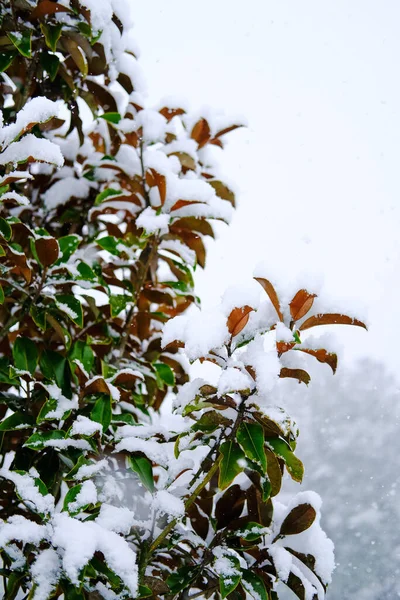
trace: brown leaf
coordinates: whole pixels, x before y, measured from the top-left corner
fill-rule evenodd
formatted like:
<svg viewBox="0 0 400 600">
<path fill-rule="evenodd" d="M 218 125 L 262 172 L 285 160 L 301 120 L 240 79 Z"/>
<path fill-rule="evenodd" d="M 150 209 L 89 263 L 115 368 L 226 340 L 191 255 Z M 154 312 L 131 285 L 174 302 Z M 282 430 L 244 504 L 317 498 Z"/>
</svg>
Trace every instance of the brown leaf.
<svg viewBox="0 0 400 600">
<path fill-rule="evenodd" d="M 239 128 L 243 127 L 243 125 L 241 124 L 234 124 L 219 131 L 215 136 L 215 138 L 218 138 L 230 132 Z"/>
<path fill-rule="evenodd" d="M 118 386 L 122 385 L 129 389 L 133 388 L 138 379 L 144 379 L 139 373 L 137 374 L 122 371 L 116 375 L 116 376 L 113 380 L 114 385 Z"/>
<path fill-rule="evenodd" d="M 214 232 L 209 222 L 205 219 L 194 217 L 185 217 L 173 222 L 173 223 L 170 227 L 171 232 L 175 231 L 179 231 L 185 229 L 198 232 L 204 235 L 207 235 L 214 238 Z"/>
<path fill-rule="evenodd" d="M 283 317 L 282 313 L 280 309 L 280 305 L 278 297 L 276 292 L 271 282 L 264 278 L 255 277 L 254 279 L 259 282 L 268 295 L 276 311 L 281 322 L 283 322 Z"/>
<path fill-rule="evenodd" d="M 196 253 L 196 258 L 199 265 L 203 268 L 205 267 L 206 255 L 206 251 L 202 237 L 190 231 L 185 230 L 180 232 L 180 237 L 184 244 L 185 244 Z"/>
<path fill-rule="evenodd" d="M 68 37 L 64 37 L 62 41 L 65 48 L 67 50 L 78 69 L 85 78 L 88 74 L 88 63 L 87 58 L 83 50 L 80 45 L 78 45 L 76 41 Z"/>
<path fill-rule="evenodd" d="M 279 356 L 288 351 L 292 349 L 296 344 L 296 342 L 289 342 L 280 341 L 276 342 L 277 351 L 279 355 Z"/>
<path fill-rule="evenodd" d="M 58 243 L 56 239 L 52 237 L 42 237 L 35 240 L 35 248 L 40 262 L 44 267 L 48 267 L 55 263 L 59 256 L 59 247 Z"/>
<path fill-rule="evenodd" d="M 157 187 L 159 191 L 161 204 L 163 206 L 165 202 L 166 196 L 166 176 L 162 175 L 152 168 L 150 168 L 146 173 L 146 183 L 151 187 Z"/>
<path fill-rule="evenodd" d="M 354 318 L 349 317 L 349 316 L 337 313 L 328 313 L 324 314 L 320 314 L 314 315 L 309 318 L 300 325 L 299 330 L 305 330 L 312 327 L 322 325 L 340 324 L 347 325 L 352 325 L 361 327 L 367 329 L 366 325 L 362 322 Z"/>
<path fill-rule="evenodd" d="M 311 308 L 315 298 L 317 294 L 310 294 L 306 289 L 300 289 L 296 294 L 290 303 L 290 312 L 293 320 L 296 321 L 302 318 Z"/>
<path fill-rule="evenodd" d="M 302 369 L 293 369 L 285 367 L 281 369 L 279 377 L 282 378 L 293 378 L 297 379 L 299 383 L 304 382 L 307 386 L 311 379 L 310 375 L 304 370 Z"/>
<path fill-rule="evenodd" d="M 211 131 L 208 122 L 202 117 L 194 126 L 191 133 L 191 138 L 195 140 L 198 144 L 199 148 L 203 147 L 209 140 L 211 136 Z"/>
<path fill-rule="evenodd" d="M 176 108 L 164 107 L 159 111 L 162 116 L 164 116 L 169 122 L 173 117 L 185 114 L 185 110 L 181 108 Z"/>
<path fill-rule="evenodd" d="M 84 395 L 97 394 L 99 393 L 110 394 L 110 391 L 108 386 L 106 382 L 102 377 L 99 377 L 90 382 L 88 386 L 87 384 L 84 391 Z"/>
<path fill-rule="evenodd" d="M 196 504 L 192 504 L 188 510 L 187 513 L 190 519 L 192 526 L 194 530 L 204 541 L 207 537 L 209 528 L 209 520 L 207 517 L 200 513 L 199 509 Z"/>
<path fill-rule="evenodd" d="M 215 517 L 217 521 L 217 529 L 221 529 L 227 526 L 235 519 L 239 518 L 242 512 L 245 501 L 245 497 L 239 485 L 235 484 L 230 487 L 227 490 L 217 502 L 215 510 Z"/>
<path fill-rule="evenodd" d="M 338 360 L 337 355 L 329 352 L 324 349 L 317 349 L 317 350 L 299 347 L 298 350 L 308 354 L 315 357 L 319 362 L 328 364 L 331 368 L 334 374 L 336 372 Z"/>
<path fill-rule="evenodd" d="M 234 308 L 230 314 L 227 321 L 227 326 L 230 334 L 233 337 L 239 334 L 243 329 L 246 325 L 249 319 L 249 315 L 254 309 L 246 304 L 245 306 L 240 308 L 238 307 Z"/>
<path fill-rule="evenodd" d="M 55 117 L 54 117 L 46 122 L 39 124 L 38 126 L 41 131 L 49 131 L 60 128 L 65 122 L 65 120 Z"/>
<path fill-rule="evenodd" d="M 216 195 L 222 199 L 229 201 L 235 208 L 235 194 L 222 182 L 218 180 L 213 180 L 208 183 L 214 188 Z"/>
<path fill-rule="evenodd" d="M 42 0 L 32 12 L 30 19 L 32 20 L 40 18 L 44 16 L 54 14 L 58 12 L 72 12 L 71 9 L 63 5 L 56 3 L 51 0 Z"/>
<path fill-rule="evenodd" d="M 188 171 L 188 170 L 192 170 L 195 171 L 196 169 L 196 163 L 193 157 L 188 154 L 189 153 L 181 152 L 173 152 L 167 156 L 177 156 L 181 164 L 184 173 Z"/>
<path fill-rule="evenodd" d="M 172 206 L 170 210 L 171 212 L 179 209 L 183 207 L 195 204 L 204 204 L 200 201 L 192 200 L 188 200 L 180 199 Z"/>
<path fill-rule="evenodd" d="M 267 448 L 265 448 L 265 452 L 267 457 L 267 472 L 268 478 L 271 484 L 271 497 L 276 496 L 279 492 L 281 488 L 282 478 L 282 472 L 278 460 L 273 452 Z"/>
<path fill-rule="evenodd" d="M 310 504 L 306 503 L 296 506 L 286 517 L 281 526 L 280 535 L 296 535 L 308 529 L 313 523 L 316 517 L 316 511 Z"/>
</svg>

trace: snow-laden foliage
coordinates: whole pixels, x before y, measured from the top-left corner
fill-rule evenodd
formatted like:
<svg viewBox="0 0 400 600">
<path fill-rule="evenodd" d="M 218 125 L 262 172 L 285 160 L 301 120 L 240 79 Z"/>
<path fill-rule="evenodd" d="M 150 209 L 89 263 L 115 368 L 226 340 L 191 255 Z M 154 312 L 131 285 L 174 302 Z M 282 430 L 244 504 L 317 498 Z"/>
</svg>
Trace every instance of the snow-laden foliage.
<svg viewBox="0 0 400 600">
<path fill-rule="evenodd" d="M 314 375 L 306 395 L 286 379 L 287 388 L 282 393 L 287 410 L 294 414 L 302 434 L 299 438 L 298 450 L 306 466 L 304 484 L 316 490 L 323 498 L 323 525 L 335 545 L 335 560 L 337 564 L 328 596 L 331 600 L 354 597 L 358 600 L 391 600 L 400 594 L 398 528 L 389 524 L 397 524 L 399 514 L 397 469 L 398 461 L 397 449 L 400 413 L 399 390 L 398 382 L 382 364 L 373 360 L 363 361 L 352 367 L 341 365 L 339 375 L 333 379 L 328 369 L 322 368 Z M 290 497 L 295 491 L 295 487 L 288 480 L 284 489 Z"/>
<path fill-rule="evenodd" d="M 290 416 L 269 401 L 275 388 L 284 377 L 308 383 L 309 375 L 296 361 L 306 354 L 336 370 L 336 355 L 302 341 L 303 332 L 315 326 L 339 323 L 364 326 L 353 317 L 320 311 L 314 294 L 303 289 L 283 297 L 263 272 L 256 272 L 263 300 L 240 289 L 227 293 L 218 308 L 203 313 L 194 290 L 193 271 L 206 263 L 205 236 L 213 236 L 212 220 L 230 221 L 235 196 L 219 174 L 216 159 L 227 134 L 242 124 L 207 114 L 190 115 L 172 100 L 148 109 L 141 94 L 142 78 L 130 32 L 129 3 L 118 0 L 13 1 L 0 7 L 1 74 L 0 187 L 0 419 L 1 445 L 0 542 L 6 599 L 22 592 L 33 600 L 52 598 L 119 598 L 192 596 L 275 599 L 278 580 L 307 600 L 323 599 L 333 568 L 333 546 L 320 527 L 320 498 L 312 492 L 297 493 L 287 504 L 278 499 L 284 472 L 300 483 L 304 467 L 295 453 L 298 431 Z M 221 371 L 216 387 L 202 380 L 189 381 L 188 366 L 192 360 L 210 361 Z M 168 393 L 174 410 L 159 411 Z"/>
</svg>

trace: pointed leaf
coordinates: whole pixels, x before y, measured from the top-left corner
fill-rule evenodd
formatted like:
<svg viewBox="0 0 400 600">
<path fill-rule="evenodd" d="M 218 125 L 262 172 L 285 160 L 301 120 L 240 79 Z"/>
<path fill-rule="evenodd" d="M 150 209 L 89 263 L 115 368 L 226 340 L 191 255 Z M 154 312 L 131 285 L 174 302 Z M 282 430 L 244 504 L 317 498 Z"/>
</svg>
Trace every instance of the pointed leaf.
<svg viewBox="0 0 400 600">
<path fill-rule="evenodd" d="M 220 574 L 219 580 L 220 586 L 220 592 L 223 600 L 228 596 L 228 595 L 234 591 L 240 582 L 241 578 L 241 571 L 239 559 L 235 556 L 231 555 L 224 555 L 224 560 L 230 562 L 223 574 Z"/>
<path fill-rule="evenodd" d="M 25 32 L 14 32 L 16 33 L 9 32 L 7 34 L 9 38 L 16 48 L 21 55 L 27 58 L 31 58 L 31 43 L 32 31 L 28 30 L 23 31 Z"/>
<path fill-rule="evenodd" d="M 237 307 L 232 310 L 228 318 L 227 323 L 228 330 L 232 337 L 238 335 L 243 329 L 246 325 L 249 319 L 250 312 L 254 310 L 251 306 L 246 305 L 242 307 Z"/>
<path fill-rule="evenodd" d="M 170 366 L 164 363 L 155 363 L 154 366 L 158 375 L 164 383 L 165 383 L 169 386 L 174 386 L 175 384 L 175 376 L 173 371 Z"/>
<path fill-rule="evenodd" d="M 55 301 L 58 309 L 68 316 L 78 327 L 83 328 L 83 313 L 82 306 L 79 300 L 72 295 L 59 295 L 55 297 Z"/>
<path fill-rule="evenodd" d="M 315 326 L 336 324 L 351 325 L 358 326 L 367 329 L 366 325 L 362 322 L 354 318 L 352 318 L 346 315 L 335 313 L 328 313 L 324 314 L 319 314 L 312 316 L 301 324 L 299 328 L 301 330 L 305 330 Z"/>
<path fill-rule="evenodd" d="M 6 241 L 10 241 L 10 240 L 12 236 L 12 231 L 11 227 L 7 221 L 4 218 L 0 217 L 0 234 Z"/>
<path fill-rule="evenodd" d="M 223 456 L 219 470 L 219 479 L 218 484 L 220 489 L 222 490 L 226 489 L 239 473 L 243 471 L 244 467 L 244 461 L 242 465 L 238 463 L 245 460 L 245 456 L 238 444 L 232 441 L 228 441 L 223 443 L 220 448 L 221 453 Z"/>
<path fill-rule="evenodd" d="M 90 418 L 95 421 L 101 424 L 103 428 L 103 433 L 107 430 L 111 422 L 112 411 L 111 406 L 111 398 L 109 395 L 103 394 L 96 402 L 90 414 Z"/>
<path fill-rule="evenodd" d="M 296 321 L 304 317 L 311 308 L 313 304 L 316 294 L 312 294 L 304 289 L 300 289 L 296 294 L 290 303 L 290 312 L 293 320 Z"/>
<path fill-rule="evenodd" d="M 312 349 L 300 347 L 296 349 L 312 356 L 316 358 L 319 362 L 328 364 L 331 368 L 334 374 L 337 368 L 338 358 L 336 354 L 329 352 L 324 349 Z"/>
<path fill-rule="evenodd" d="M 198 144 L 199 148 L 203 147 L 209 140 L 211 136 L 211 131 L 208 122 L 202 117 L 194 126 L 191 132 L 191 138 L 195 140 Z"/>
<path fill-rule="evenodd" d="M 27 371 L 32 374 L 35 372 L 38 361 L 38 354 L 37 345 L 29 338 L 18 336 L 13 346 L 12 353 L 13 351 L 14 364 L 17 369 L 23 371 Z"/>
<path fill-rule="evenodd" d="M 155 490 L 152 463 L 147 457 L 138 455 L 128 456 L 128 462 L 130 467 L 139 477 L 141 481 L 148 491 L 152 492 L 153 494 Z"/>
<path fill-rule="evenodd" d="M 296 457 L 292 451 L 284 441 L 280 439 L 276 438 L 269 438 L 267 441 L 268 445 L 271 446 L 274 452 L 285 461 L 287 469 L 293 480 L 297 481 L 301 483 L 303 476 L 304 472 L 304 468 L 302 462 Z"/>
<path fill-rule="evenodd" d="M 24 446 L 38 451 L 44 449 L 46 441 L 61 440 L 65 440 L 65 432 L 57 430 L 52 430 L 54 431 L 39 433 L 35 433 L 31 436 L 28 439 L 25 443 Z"/>
<path fill-rule="evenodd" d="M 79 246 L 81 240 L 80 236 L 76 235 L 70 235 L 59 238 L 58 240 L 60 252 L 60 256 L 56 264 L 59 265 L 68 261 L 69 259 Z"/>
<path fill-rule="evenodd" d="M 249 570 L 244 570 L 242 577 L 242 584 L 246 592 L 255 600 L 268 600 L 268 596 L 264 582 L 259 576 Z"/>
<path fill-rule="evenodd" d="M 254 279 L 259 282 L 268 295 L 276 311 L 281 322 L 283 322 L 283 316 L 281 311 L 280 306 L 279 300 L 276 291 L 271 282 L 264 278 L 255 277 Z"/>
<path fill-rule="evenodd" d="M 57 241 L 55 238 L 48 236 L 50 237 L 41 237 L 35 240 L 35 247 L 38 258 L 40 262 L 43 267 L 48 267 L 54 264 L 58 260 L 59 254 L 59 246 Z"/>
<path fill-rule="evenodd" d="M 292 378 L 297 379 L 300 384 L 302 382 L 308 385 L 311 379 L 310 375 L 306 371 L 302 369 L 295 369 L 283 367 L 280 372 L 279 378 Z"/>
<path fill-rule="evenodd" d="M 16 412 L 11 415 L 0 422 L 0 431 L 8 431 L 29 428 L 33 427 L 35 424 L 35 419 L 30 415 L 19 412 Z"/>
<path fill-rule="evenodd" d="M 305 503 L 299 505 L 292 509 L 290 513 L 286 517 L 283 522 L 280 529 L 280 535 L 294 535 L 302 533 L 312 525 L 316 517 L 316 511 L 309 503 Z"/>
<path fill-rule="evenodd" d="M 255 461 L 259 465 L 260 465 L 264 474 L 267 470 L 267 460 L 264 448 L 264 434 L 263 427 L 256 423 L 251 423 L 243 422 L 240 426 L 237 432 L 236 437 L 237 440 L 245 454 L 251 461 Z"/>
</svg>

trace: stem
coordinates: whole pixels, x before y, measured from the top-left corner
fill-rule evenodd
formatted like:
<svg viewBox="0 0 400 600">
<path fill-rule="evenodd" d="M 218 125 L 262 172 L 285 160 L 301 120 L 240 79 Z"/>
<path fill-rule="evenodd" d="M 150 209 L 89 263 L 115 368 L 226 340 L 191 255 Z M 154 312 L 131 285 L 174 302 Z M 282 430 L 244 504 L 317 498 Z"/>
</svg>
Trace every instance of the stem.
<svg viewBox="0 0 400 600">
<path fill-rule="evenodd" d="M 197 497 L 209 482 L 218 469 L 223 456 L 220 454 L 212 467 L 205 477 L 195 489 L 192 493 L 188 499 L 185 504 L 185 511 L 194 503 Z M 151 545 L 149 551 L 150 554 L 154 552 L 154 551 L 164 540 L 177 523 L 179 518 L 176 518 L 172 520 Z"/>
</svg>

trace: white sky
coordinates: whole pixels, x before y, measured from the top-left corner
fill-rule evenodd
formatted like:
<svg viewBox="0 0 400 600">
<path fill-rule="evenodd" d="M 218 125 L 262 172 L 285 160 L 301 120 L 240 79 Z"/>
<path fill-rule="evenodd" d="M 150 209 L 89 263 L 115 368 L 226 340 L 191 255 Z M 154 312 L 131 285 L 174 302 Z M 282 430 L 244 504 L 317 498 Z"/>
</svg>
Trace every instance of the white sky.
<svg viewBox="0 0 400 600">
<path fill-rule="evenodd" d="M 268 0 L 202 0 L 201 4 L 178 0 L 152 0 L 134 4 L 135 34 L 141 50 L 141 63 L 147 77 L 150 99 L 156 101 L 162 96 L 175 95 L 188 99 L 193 109 L 209 104 L 229 114 L 245 114 L 250 128 L 231 134 L 223 162 L 224 170 L 240 189 L 239 206 L 232 225 L 222 230 L 218 242 L 210 247 L 206 273 L 197 273 L 197 289 L 205 305 L 215 304 L 228 284 L 249 282 L 255 265 L 263 260 L 280 269 L 284 278 L 291 278 L 304 269 L 324 276 L 326 297 L 349 298 L 350 307 L 361 300 L 368 312 L 370 332 L 342 328 L 337 337 L 345 343 L 345 360 L 369 355 L 384 359 L 395 371 L 398 367 L 397 341 L 400 335 L 398 318 L 400 250 L 400 187 L 398 166 L 400 158 L 400 92 L 399 77 L 400 35 L 400 3 L 395 0 L 272 1 Z"/>
</svg>

